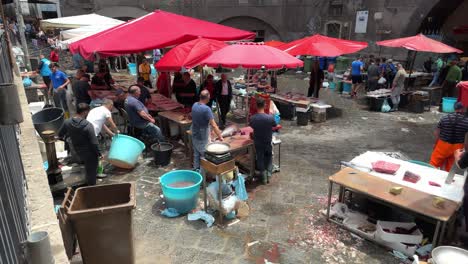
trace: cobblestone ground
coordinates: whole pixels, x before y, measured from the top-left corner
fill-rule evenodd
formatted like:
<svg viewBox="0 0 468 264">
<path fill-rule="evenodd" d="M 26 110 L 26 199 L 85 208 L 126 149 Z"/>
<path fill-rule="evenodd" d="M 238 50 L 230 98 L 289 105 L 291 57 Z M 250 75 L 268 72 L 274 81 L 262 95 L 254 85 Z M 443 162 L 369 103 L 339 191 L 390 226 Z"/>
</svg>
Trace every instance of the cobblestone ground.
<svg viewBox="0 0 468 264">
<path fill-rule="evenodd" d="M 175 149 L 171 165 L 165 168 L 152 167 L 150 159 L 143 159 L 137 168 L 131 172 L 109 171 L 110 176 L 100 183 L 109 183 L 133 181 L 137 182 L 137 208 L 134 215 L 134 228 L 137 264 L 150 263 L 266 263 L 265 259 L 273 263 L 400 263 L 387 250 L 371 243 L 352 236 L 347 232 L 327 222 L 319 211 L 325 208 L 328 183 L 326 178 L 339 170 L 339 161 L 348 160 L 357 155 L 368 150 L 399 151 L 412 159 L 429 160 L 433 142 L 432 133 L 436 122 L 441 115 L 432 111 L 420 115 L 402 112 L 387 114 L 366 111 L 364 106 L 330 91 L 323 91 L 321 97 L 340 110 L 341 115 L 321 124 L 313 123 L 306 127 L 299 127 L 292 121 L 283 121 L 281 159 L 281 172 L 274 174 L 272 183 L 266 186 L 249 187 L 250 216 L 222 230 L 217 227 L 207 228 L 203 222 L 189 222 L 186 217 L 168 219 L 161 216 L 160 211 L 163 206 L 160 196 L 161 188 L 157 183 L 160 176 L 171 169 L 189 168 L 189 162 L 185 157 L 182 148 Z M 280 85 L 288 83 L 288 89 L 294 91 L 304 88 L 304 81 L 280 79 Z"/>
</svg>

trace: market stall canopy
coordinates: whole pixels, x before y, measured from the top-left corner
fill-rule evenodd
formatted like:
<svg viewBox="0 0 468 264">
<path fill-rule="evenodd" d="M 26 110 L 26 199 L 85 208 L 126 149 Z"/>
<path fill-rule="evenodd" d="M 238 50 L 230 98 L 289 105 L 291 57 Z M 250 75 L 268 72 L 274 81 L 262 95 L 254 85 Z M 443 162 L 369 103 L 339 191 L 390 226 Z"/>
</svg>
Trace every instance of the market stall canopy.
<svg viewBox="0 0 468 264">
<path fill-rule="evenodd" d="M 300 55 L 317 56 L 330 57 L 334 57 L 346 54 L 354 53 L 363 49 L 369 45 L 365 42 L 361 42 L 334 38 L 320 35 L 321 34 L 317 34 L 312 36 L 293 41 L 284 45 L 279 47 L 281 49 L 294 56 Z"/>
<path fill-rule="evenodd" d="M 422 34 L 418 34 L 418 35 L 410 37 L 380 41 L 376 43 L 381 46 L 400 48 L 405 48 L 409 50 L 424 52 L 445 53 L 463 53 L 463 51 L 452 47 L 440 42 L 427 37 Z"/>
<path fill-rule="evenodd" d="M 80 39 L 103 31 L 113 27 L 117 25 L 115 23 L 114 25 L 95 25 L 85 26 L 77 28 L 65 30 L 60 32 L 61 38 L 62 40 L 66 40 L 74 38 L 81 37 Z M 119 21 L 118 25 L 124 23 L 123 21 Z"/>
<path fill-rule="evenodd" d="M 261 69 L 263 66 L 268 69 L 294 68 L 303 66 L 303 61 L 296 58 L 285 52 L 273 47 L 267 46 L 262 43 L 245 42 L 227 46 L 215 52 L 203 61 L 200 65 L 207 65 L 211 67 L 238 68 L 240 67 L 248 69 Z"/>
<path fill-rule="evenodd" d="M 111 25 L 115 26 L 121 24 L 122 21 L 115 19 L 95 14 L 88 14 L 86 15 L 73 16 L 42 20 L 40 23 L 40 27 L 44 30 L 58 28 L 66 29 L 77 28 L 85 26 L 96 25 Z"/>
<path fill-rule="evenodd" d="M 165 54 L 161 59 L 155 66 L 158 71 L 180 71 L 182 67 L 187 68 L 191 68 L 200 64 L 201 60 L 202 61 L 214 52 L 228 45 L 223 42 L 218 40 L 214 40 L 199 38 L 194 40 L 181 44 L 175 47 Z"/>
<path fill-rule="evenodd" d="M 214 23 L 172 13 L 159 10 L 157 10 L 149 14 L 97 34 L 90 36 L 69 46 L 73 54 L 78 52 L 85 58 L 91 58 L 96 52 L 102 56 L 110 56 L 140 52 L 159 48 L 163 48 L 180 44 L 200 37 L 224 41 L 230 41 L 250 39 L 255 38 L 255 33 L 221 25 Z"/>
<path fill-rule="evenodd" d="M 275 40 L 271 40 L 271 41 L 264 42 L 265 45 L 273 47 L 278 47 L 283 45 L 287 43 L 284 42 Z"/>
</svg>

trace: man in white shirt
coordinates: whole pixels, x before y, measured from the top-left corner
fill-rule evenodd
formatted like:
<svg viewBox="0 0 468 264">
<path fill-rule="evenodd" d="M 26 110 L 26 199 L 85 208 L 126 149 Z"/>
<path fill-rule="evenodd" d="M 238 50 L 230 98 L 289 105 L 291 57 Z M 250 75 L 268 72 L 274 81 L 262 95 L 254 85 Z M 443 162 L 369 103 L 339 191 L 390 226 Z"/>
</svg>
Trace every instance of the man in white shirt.
<svg viewBox="0 0 468 264">
<path fill-rule="evenodd" d="M 87 116 L 87 120 L 93 125 L 96 136 L 97 136 L 101 133 L 102 129 L 110 136 L 114 136 L 116 134 L 107 127 L 106 121 L 116 133 L 120 133 L 116 126 L 113 120 L 111 111 L 113 108 L 113 101 L 105 98 L 103 106 L 97 107 L 91 110 Z"/>
</svg>

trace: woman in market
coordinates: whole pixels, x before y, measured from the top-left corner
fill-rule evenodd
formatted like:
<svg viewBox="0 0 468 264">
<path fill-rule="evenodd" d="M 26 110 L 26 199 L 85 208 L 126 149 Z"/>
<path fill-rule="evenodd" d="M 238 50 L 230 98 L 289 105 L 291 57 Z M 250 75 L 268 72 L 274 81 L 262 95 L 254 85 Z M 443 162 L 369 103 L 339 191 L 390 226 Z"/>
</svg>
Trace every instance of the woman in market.
<svg viewBox="0 0 468 264">
<path fill-rule="evenodd" d="M 206 79 L 201 85 L 200 90 L 202 91 L 207 89 L 210 94 L 210 100 L 206 105 L 211 108 L 214 100 L 214 94 L 215 89 L 214 87 L 215 85 L 213 79 L 213 75 L 209 74 L 206 78 Z"/>
<path fill-rule="evenodd" d="M 319 91 L 322 85 L 324 78 L 324 74 L 323 70 L 320 69 L 318 60 L 315 60 L 312 67 L 310 77 L 308 93 L 308 97 L 312 97 L 317 98 L 319 97 Z"/>
</svg>

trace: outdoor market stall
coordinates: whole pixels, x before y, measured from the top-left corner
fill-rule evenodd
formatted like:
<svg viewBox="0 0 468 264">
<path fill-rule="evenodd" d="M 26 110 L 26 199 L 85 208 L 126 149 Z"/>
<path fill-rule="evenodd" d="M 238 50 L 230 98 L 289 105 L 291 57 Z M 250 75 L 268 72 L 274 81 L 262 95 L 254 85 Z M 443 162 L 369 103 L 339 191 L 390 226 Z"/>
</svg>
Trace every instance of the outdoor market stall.
<svg viewBox="0 0 468 264">
<path fill-rule="evenodd" d="M 84 15 L 63 17 L 43 20 L 40 21 L 40 26 L 43 30 L 56 29 L 71 29 L 78 28 L 86 26 L 103 26 L 105 25 L 114 26 L 124 23 L 120 20 L 114 19 L 96 14 L 88 14 Z"/>
<path fill-rule="evenodd" d="M 386 40 L 377 42 L 377 45 L 388 47 L 400 48 L 404 48 L 410 51 L 414 51 L 414 55 L 410 64 L 410 69 L 407 70 L 406 83 L 404 87 L 408 89 L 410 86 L 416 86 L 423 83 L 423 81 L 418 82 L 417 79 L 421 79 L 428 76 L 433 74 L 427 73 L 413 72 L 414 62 L 416 58 L 417 52 L 449 53 L 463 53 L 463 51 L 452 47 L 440 42 L 427 37 L 422 34 L 417 34 L 419 35 L 409 37 L 394 39 Z"/>
<path fill-rule="evenodd" d="M 329 177 L 329 192 L 327 212 L 327 219 L 337 212 L 330 208 L 333 185 L 337 183 L 340 187 L 339 203 L 344 203 L 346 191 L 359 194 L 383 204 L 431 222 L 436 225 L 435 231 L 432 237 L 432 244 L 434 248 L 443 240 L 447 225 L 452 224 L 455 218 L 455 212 L 460 208 L 464 193 L 463 186 L 466 178 L 460 175 L 455 175 L 452 182 L 446 183 L 447 172 L 415 163 L 393 158 L 383 153 L 367 152 L 344 164 L 352 168 L 345 168 L 336 174 Z M 421 243 L 423 236 L 414 223 L 379 222 L 386 219 L 374 219 L 377 223 L 368 222 L 369 217 L 362 212 L 352 212 L 347 216 L 342 216 L 339 220 L 335 217 L 332 221 L 372 241 L 405 253 L 409 256 L 413 255 L 417 245 Z M 386 228 L 393 229 L 400 226 L 416 226 L 413 230 L 406 235 L 391 234 Z M 384 227 L 380 225 L 389 225 L 394 227 Z M 411 244 L 405 246 L 401 243 Z M 404 240 L 409 237 L 410 241 Z"/>
</svg>

